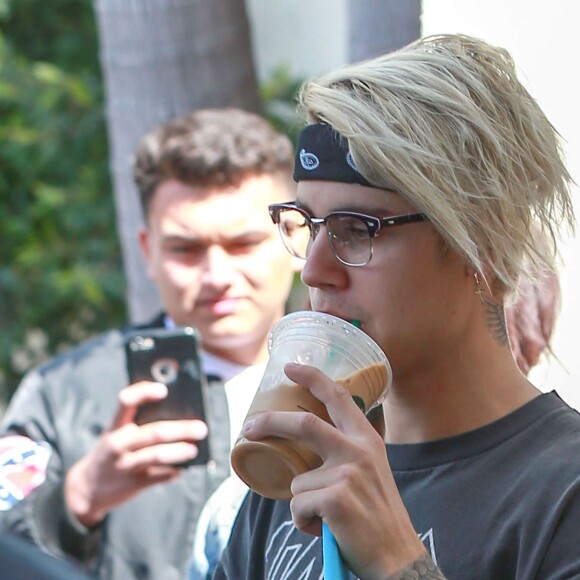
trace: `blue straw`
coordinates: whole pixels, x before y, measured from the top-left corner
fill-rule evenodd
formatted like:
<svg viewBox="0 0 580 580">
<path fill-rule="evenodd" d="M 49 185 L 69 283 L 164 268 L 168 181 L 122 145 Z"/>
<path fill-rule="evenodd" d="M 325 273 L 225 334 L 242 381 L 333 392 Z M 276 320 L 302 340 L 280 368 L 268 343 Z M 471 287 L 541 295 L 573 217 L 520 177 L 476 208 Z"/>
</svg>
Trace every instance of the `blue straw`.
<svg viewBox="0 0 580 580">
<path fill-rule="evenodd" d="M 324 521 L 322 527 L 323 553 L 323 574 L 324 580 L 347 580 L 350 576 L 349 572 L 340 554 L 337 542 L 330 529 Z"/>
<path fill-rule="evenodd" d="M 335 538 L 330 529 L 325 522 L 322 522 L 323 558 L 323 574 L 324 580 L 348 580 L 350 576 L 349 571 L 344 562 L 341 555 Z M 362 323 L 358 320 L 352 320 L 351 323 L 359 329 Z"/>
<path fill-rule="evenodd" d="M 324 580 L 348 580 L 350 574 L 342 557 L 335 538 L 327 525 L 322 521 L 322 561 L 324 576 Z M 360 329 L 361 325 L 360 320 L 351 320 L 350 323 Z"/>
</svg>

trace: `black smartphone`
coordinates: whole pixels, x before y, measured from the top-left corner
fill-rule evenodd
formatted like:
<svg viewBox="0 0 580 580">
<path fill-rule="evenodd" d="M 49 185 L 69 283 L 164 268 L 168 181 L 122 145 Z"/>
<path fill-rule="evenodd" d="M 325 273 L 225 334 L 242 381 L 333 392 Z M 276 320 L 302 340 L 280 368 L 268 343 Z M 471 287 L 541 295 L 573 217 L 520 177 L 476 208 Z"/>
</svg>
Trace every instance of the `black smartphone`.
<svg viewBox="0 0 580 580">
<path fill-rule="evenodd" d="M 141 380 L 148 380 L 164 383 L 168 388 L 168 394 L 166 398 L 158 402 L 145 403 L 138 409 L 135 420 L 139 424 L 162 420 L 199 419 L 206 422 L 205 403 L 206 380 L 201 367 L 198 349 L 198 335 L 192 327 L 179 327 L 174 329 L 157 328 L 134 331 L 126 335 L 125 340 L 126 366 L 131 384 Z M 197 442 L 198 454 L 195 458 L 179 466 L 207 464 L 210 458 L 208 438 Z"/>
</svg>

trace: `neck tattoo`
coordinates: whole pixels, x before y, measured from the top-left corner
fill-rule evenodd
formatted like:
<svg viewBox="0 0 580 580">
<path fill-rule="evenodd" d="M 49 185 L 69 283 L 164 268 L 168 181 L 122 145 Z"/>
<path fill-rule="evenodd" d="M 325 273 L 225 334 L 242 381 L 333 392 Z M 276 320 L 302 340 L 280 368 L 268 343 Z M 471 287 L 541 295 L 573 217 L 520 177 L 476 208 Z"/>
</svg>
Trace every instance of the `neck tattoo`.
<svg viewBox="0 0 580 580">
<path fill-rule="evenodd" d="M 503 304 L 495 303 L 488 299 L 484 299 L 484 311 L 486 323 L 488 327 L 491 331 L 494 338 L 496 340 L 503 346 L 509 345 L 509 338 L 505 318 Z"/>
</svg>

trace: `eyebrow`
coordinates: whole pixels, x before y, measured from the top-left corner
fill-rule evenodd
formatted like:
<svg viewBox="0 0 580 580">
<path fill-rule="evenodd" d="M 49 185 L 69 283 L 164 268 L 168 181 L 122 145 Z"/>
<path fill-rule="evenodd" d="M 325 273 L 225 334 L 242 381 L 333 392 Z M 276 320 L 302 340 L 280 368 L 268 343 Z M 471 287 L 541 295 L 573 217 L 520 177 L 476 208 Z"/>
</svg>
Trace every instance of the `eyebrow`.
<svg viewBox="0 0 580 580">
<path fill-rule="evenodd" d="M 165 242 L 180 242 L 197 243 L 201 243 L 202 239 L 199 237 L 177 234 L 162 235 L 162 240 Z"/>
<path fill-rule="evenodd" d="M 176 242 L 200 245 L 208 245 L 208 241 L 207 238 L 183 234 L 169 234 L 162 237 L 163 242 Z M 251 238 L 265 238 L 268 234 L 260 230 L 250 230 L 252 231 L 247 231 L 224 238 L 220 236 L 219 241 L 222 242 L 228 243 Z M 209 241 L 210 244 L 215 242 Z"/>
</svg>

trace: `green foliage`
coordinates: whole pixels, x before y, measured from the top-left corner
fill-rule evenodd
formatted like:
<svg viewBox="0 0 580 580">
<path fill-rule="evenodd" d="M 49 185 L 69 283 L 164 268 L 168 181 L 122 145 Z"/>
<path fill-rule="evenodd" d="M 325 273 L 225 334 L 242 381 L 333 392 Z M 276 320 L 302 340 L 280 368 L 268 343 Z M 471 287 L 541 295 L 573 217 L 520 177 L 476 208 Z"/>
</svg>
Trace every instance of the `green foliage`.
<svg viewBox="0 0 580 580">
<path fill-rule="evenodd" d="M 296 97 L 303 80 L 293 76 L 287 67 L 281 67 L 275 70 L 271 78 L 260 86 L 260 97 L 263 105 L 264 113 L 269 120 L 278 130 L 286 133 L 292 140 L 295 143 L 299 131 L 303 124 L 297 116 L 296 111 Z"/>
<path fill-rule="evenodd" d="M 125 319 L 124 286 L 111 187 L 107 163 L 107 147 L 103 108 L 103 95 L 94 17 L 90 0 L 0 0 L 0 205 L 0 399 L 11 394 L 24 371 L 40 360 L 87 336 L 121 323 Z"/>
</svg>

